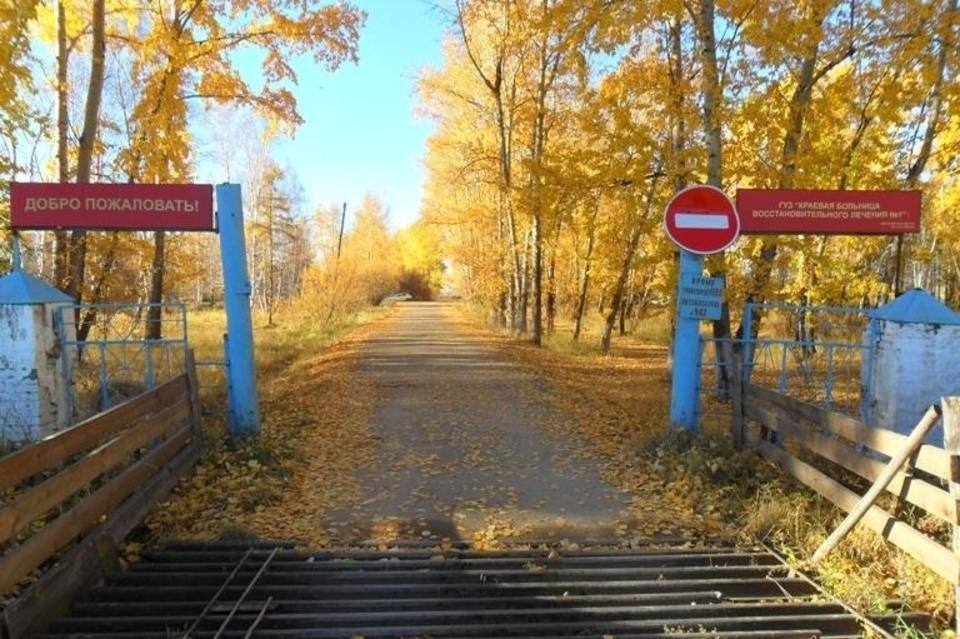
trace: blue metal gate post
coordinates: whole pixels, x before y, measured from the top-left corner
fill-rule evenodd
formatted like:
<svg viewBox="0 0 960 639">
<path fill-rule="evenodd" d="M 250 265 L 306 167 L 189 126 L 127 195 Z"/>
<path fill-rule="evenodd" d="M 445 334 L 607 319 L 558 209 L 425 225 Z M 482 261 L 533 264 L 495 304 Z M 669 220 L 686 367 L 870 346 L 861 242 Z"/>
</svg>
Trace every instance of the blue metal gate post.
<svg viewBox="0 0 960 639">
<path fill-rule="evenodd" d="M 880 339 L 880 329 L 879 322 L 874 319 L 870 319 L 867 330 L 868 334 L 868 342 L 865 349 L 866 351 L 865 355 L 867 360 L 865 374 L 861 375 L 864 379 L 863 386 L 861 390 L 861 404 L 860 408 L 861 420 L 869 426 L 874 426 L 872 414 L 873 407 L 872 402 L 872 394 L 874 371 L 874 360 L 876 352 Z"/>
<path fill-rule="evenodd" d="M 674 339 L 674 358 L 671 393 L 670 414 L 670 423 L 672 427 L 694 431 L 698 428 L 700 336 L 700 320 L 696 318 L 684 317 L 679 308 L 680 289 L 685 275 L 698 276 L 703 275 L 703 256 L 681 249 L 678 285 L 678 301 L 676 325 Z"/>
<path fill-rule="evenodd" d="M 224 284 L 224 301 L 227 317 L 227 364 L 230 432 L 234 436 L 246 436 L 256 434 L 260 425 L 259 405 L 256 378 L 250 300 L 251 288 L 247 267 L 241 193 L 240 185 L 235 184 L 216 185 L 216 193 Z"/>
<path fill-rule="evenodd" d="M 754 309 L 754 303 L 748 301 L 744 305 L 742 317 L 743 332 L 742 337 L 742 382 L 745 384 L 750 381 L 752 373 L 754 353 L 753 350 L 754 344 L 754 340 L 752 332 L 752 324 Z"/>
</svg>

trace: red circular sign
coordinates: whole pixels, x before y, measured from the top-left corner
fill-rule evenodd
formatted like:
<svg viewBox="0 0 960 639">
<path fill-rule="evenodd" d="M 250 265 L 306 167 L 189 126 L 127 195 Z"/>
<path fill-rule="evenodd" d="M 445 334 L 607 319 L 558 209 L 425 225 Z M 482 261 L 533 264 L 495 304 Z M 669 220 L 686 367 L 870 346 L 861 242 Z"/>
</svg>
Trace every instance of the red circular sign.
<svg viewBox="0 0 960 639">
<path fill-rule="evenodd" d="M 722 251 L 731 245 L 739 236 L 740 228 L 739 216 L 733 203 L 721 190 L 712 186 L 700 185 L 686 188 L 673 197 L 666 207 L 664 217 L 664 225 L 668 236 L 683 249 L 698 254 L 710 254 Z"/>
</svg>

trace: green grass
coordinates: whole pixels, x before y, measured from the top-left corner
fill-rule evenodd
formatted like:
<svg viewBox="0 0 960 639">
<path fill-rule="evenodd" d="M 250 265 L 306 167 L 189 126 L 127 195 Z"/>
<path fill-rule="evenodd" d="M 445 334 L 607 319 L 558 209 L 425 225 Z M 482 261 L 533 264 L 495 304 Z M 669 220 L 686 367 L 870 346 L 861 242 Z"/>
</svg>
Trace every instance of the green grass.
<svg viewBox="0 0 960 639">
<path fill-rule="evenodd" d="M 599 338 L 584 339 L 582 335 L 580 340 L 574 341 L 569 331 L 558 332 L 556 331 L 545 336 L 543 340 L 543 346 L 562 355 L 576 357 L 590 357 L 597 356 L 601 354 L 598 344 Z"/>
<path fill-rule="evenodd" d="M 599 346 L 600 338 L 603 328 L 604 316 L 593 308 L 586 310 L 582 319 L 579 339 L 574 341 L 572 336 L 574 325 L 573 320 L 561 314 L 556 317 L 554 330 L 550 332 L 544 331 L 542 345 L 552 351 L 565 356 L 580 357 L 593 357 L 602 355 Z M 635 346 L 668 346 L 671 338 L 671 328 L 669 314 L 661 313 L 652 316 L 628 322 L 626 335 L 619 335 L 619 323 L 615 324 L 611 344 L 611 353 L 616 352 L 618 348 L 628 349 Z M 505 334 L 511 333 L 509 329 L 499 325 L 496 319 L 487 308 L 468 302 L 463 302 L 463 307 L 471 318 L 478 323 Z"/>
<path fill-rule="evenodd" d="M 351 328 L 367 323 L 382 313 L 382 309 L 367 309 L 330 323 L 321 323 L 307 313 L 290 311 L 286 312 L 280 311 L 275 314 L 273 325 L 268 325 L 266 315 L 256 313 L 253 317 L 253 326 L 255 349 L 258 372 L 265 372 L 280 363 L 289 361 L 306 351 L 313 351 L 329 345 Z M 223 348 L 223 336 L 226 331 L 227 320 L 224 309 L 206 309 L 188 312 L 188 336 L 197 360 L 222 361 L 224 357 Z"/>
<path fill-rule="evenodd" d="M 627 328 L 629 328 L 629 335 L 635 340 L 642 342 L 664 346 L 670 345 L 671 337 L 671 324 L 668 312 L 640 319 Z"/>
<path fill-rule="evenodd" d="M 312 314 L 285 308 L 275 311 L 273 325 L 268 325 L 266 314 L 255 313 L 253 317 L 254 351 L 261 398 L 267 385 L 293 363 L 332 344 L 352 328 L 365 324 L 382 315 L 383 309 L 366 309 L 328 323 L 319 323 Z M 204 431 L 223 446 L 227 437 L 226 421 L 227 407 L 223 338 L 227 325 L 226 312 L 222 309 L 201 309 L 188 312 L 188 337 L 196 362 L 203 416 Z"/>
</svg>

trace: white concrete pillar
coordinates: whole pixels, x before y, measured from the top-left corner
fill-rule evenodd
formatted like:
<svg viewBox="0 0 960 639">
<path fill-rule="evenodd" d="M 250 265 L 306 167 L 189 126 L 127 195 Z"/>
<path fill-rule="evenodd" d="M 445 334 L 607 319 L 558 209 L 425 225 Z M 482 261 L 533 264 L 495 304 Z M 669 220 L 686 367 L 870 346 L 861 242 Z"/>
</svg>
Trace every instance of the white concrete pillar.
<svg viewBox="0 0 960 639">
<path fill-rule="evenodd" d="M 68 381 L 64 379 L 60 356 L 61 347 L 54 325 L 54 311 L 57 306 L 71 301 L 71 297 L 18 270 L 0 278 L 0 442 L 25 442 L 44 437 L 68 425 L 71 421 L 67 409 Z"/>
<path fill-rule="evenodd" d="M 872 424 L 908 435 L 930 405 L 938 402 L 942 396 L 960 395 L 960 316 L 924 291 L 916 289 L 903 294 L 891 303 L 877 309 L 871 315 L 871 326 L 867 329 L 874 342 L 872 382 L 868 397 Z M 943 445 L 943 427 L 938 424 L 925 440 L 929 443 Z"/>
</svg>

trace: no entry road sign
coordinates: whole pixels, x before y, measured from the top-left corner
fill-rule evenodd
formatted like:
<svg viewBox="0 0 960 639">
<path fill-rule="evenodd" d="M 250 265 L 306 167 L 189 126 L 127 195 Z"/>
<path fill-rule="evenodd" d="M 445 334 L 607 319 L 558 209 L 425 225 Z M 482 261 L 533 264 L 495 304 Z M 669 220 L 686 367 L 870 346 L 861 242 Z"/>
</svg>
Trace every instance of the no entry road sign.
<svg viewBox="0 0 960 639">
<path fill-rule="evenodd" d="M 704 255 L 722 251 L 731 245 L 739 237 L 740 227 L 739 218 L 735 207 L 729 198 L 720 190 L 712 186 L 700 185 L 686 188 L 673 197 L 665 209 L 664 222 L 666 233 L 680 247 L 693 253 Z"/>
</svg>

